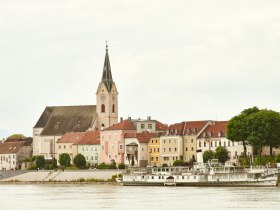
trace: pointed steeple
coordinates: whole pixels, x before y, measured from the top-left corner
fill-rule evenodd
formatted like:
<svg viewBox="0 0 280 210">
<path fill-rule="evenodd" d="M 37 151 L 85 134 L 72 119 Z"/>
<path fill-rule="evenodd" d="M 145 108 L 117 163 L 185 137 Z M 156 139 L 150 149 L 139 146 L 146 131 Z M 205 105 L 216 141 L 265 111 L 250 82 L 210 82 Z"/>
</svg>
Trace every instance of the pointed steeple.
<svg viewBox="0 0 280 210">
<path fill-rule="evenodd" d="M 102 77 L 102 81 L 105 85 L 108 91 L 110 92 L 113 84 L 113 80 L 111 70 L 109 58 L 108 51 L 108 45 L 106 40 L 106 51 L 104 64 Z"/>
</svg>

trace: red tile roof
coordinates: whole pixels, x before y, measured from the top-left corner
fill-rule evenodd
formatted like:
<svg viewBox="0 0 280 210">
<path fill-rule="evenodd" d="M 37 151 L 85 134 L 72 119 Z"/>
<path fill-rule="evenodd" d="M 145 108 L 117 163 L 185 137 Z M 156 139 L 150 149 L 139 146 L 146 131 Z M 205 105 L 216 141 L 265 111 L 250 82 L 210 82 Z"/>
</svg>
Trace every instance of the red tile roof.
<svg viewBox="0 0 280 210">
<path fill-rule="evenodd" d="M 156 131 L 166 131 L 168 128 L 168 126 L 156 120 L 154 120 L 156 124 Z"/>
<path fill-rule="evenodd" d="M 98 130 L 93 130 L 95 131 L 90 131 L 86 132 L 85 136 L 79 140 L 76 144 L 79 145 L 95 145 L 100 144 L 100 131 Z"/>
<path fill-rule="evenodd" d="M 131 121 L 129 120 L 124 120 L 120 122 L 105 129 L 103 130 L 136 130 Z"/>
<path fill-rule="evenodd" d="M 21 141 L 17 141 L 13 142 L 6 142 L 0 145 L 0 154 L 15 154 L 24 146 L 25 142 Z"/>
<path fill-rule="evenodd" d="M 86 132 L 70 132 L 65 134 L 56 142 L 59 143 L 76 143 L 80 140 L 85 136 Z"/>
<path fill-rule="evenodd" d="M 207 127 L 198 138 L 203 138 L 208 137 L 214 138 L 225 137 L 226 133 L 227 125 L 227 121 L 213 121 L 213 123 L 212 124 L 207 126 Z M 204 136 L 205 135 L 207 136 Z"/>
<path fill-rule="evenodd" d="M 187 121 L 184 127 L 184 135 L 189 135 L 187 134 L 193 135 L 197 135 L 201 130 L 209 121 Z"/>
<path fill-rule="evenodd" d="M 140 143 L 148 143 L 151 138 L 157 137 L 157 133 L 154 133 L 145 132 L 141 133 L 126 133 L 124 137 L 125 138 L 136 138 L 139 142 Z"/>
</svg>

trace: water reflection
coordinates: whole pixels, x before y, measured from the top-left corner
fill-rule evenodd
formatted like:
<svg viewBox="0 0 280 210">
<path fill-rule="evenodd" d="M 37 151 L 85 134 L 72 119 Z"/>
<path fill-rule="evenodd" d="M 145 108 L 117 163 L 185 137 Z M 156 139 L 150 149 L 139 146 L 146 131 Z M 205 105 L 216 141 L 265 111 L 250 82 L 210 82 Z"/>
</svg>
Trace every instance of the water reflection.
<svg viewBox="0 0 280 210">
<path fill-rule="evenodd" d="M 279 209 L 280 203 L 280 188 L 229 188 L 199 187 L 132 187 L 100 185 L 0 185 L 0 200 L 1 210 L 16 210 L 21 209 L 25 210 L 50 209 L 76 209 L 80 210 L 89 209 L 132 209 L 136 210 L 153 209 L 172 209 L 176 210 L 185 209 L 233 209 Z"/>
</svg>

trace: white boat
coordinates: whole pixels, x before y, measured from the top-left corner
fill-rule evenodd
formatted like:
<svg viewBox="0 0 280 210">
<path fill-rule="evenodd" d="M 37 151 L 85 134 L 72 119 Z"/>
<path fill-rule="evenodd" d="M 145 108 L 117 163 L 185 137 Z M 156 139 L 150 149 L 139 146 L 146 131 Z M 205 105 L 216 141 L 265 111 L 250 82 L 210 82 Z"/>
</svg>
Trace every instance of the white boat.
<svg viewBox="0 0 280 210">
<path fill-rule="evenodd" d="M 206 164 L 199 163 L 195 164 L 192 168 L 188 167 L 166 167 L 144 168 L 130 168 L 128 172 L 123 175 L 122 181 L 122 185 L 144 185 L 151 186 L 155 185 L 162 186 L 278 186 L 278 177 L 279 171 L 276 169 L 272 169 L 257 167 L 253 168 L 239 167 L 231 165 L 224 165 L 218 164 L 215 160 Z"/>
</svg>

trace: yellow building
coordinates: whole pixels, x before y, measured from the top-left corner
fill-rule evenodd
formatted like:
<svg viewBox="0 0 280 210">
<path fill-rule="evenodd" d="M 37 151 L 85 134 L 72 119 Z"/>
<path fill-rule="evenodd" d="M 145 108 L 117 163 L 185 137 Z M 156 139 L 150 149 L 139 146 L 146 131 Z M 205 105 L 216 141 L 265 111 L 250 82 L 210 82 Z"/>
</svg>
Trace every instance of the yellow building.
<svg viewBox="0 0 280 210">
<path fill-rule="evenodd" d="M 160 155 L 160 138 L 158 137 L 156 138 L 151 138 L 148 144 L 149 158 L 149 163 L 147 163 L 151 166 L 155 166 L 159 167 L 161 166 Z"/>
</svg>

